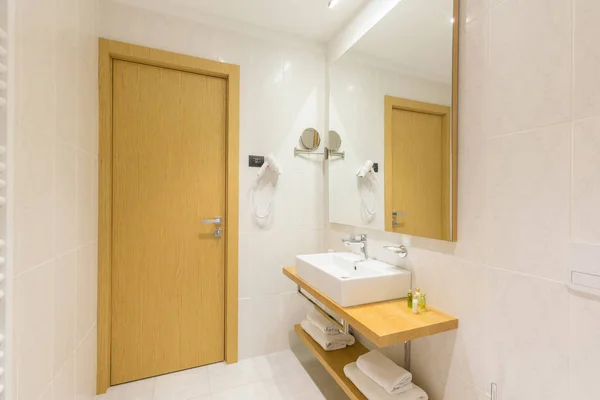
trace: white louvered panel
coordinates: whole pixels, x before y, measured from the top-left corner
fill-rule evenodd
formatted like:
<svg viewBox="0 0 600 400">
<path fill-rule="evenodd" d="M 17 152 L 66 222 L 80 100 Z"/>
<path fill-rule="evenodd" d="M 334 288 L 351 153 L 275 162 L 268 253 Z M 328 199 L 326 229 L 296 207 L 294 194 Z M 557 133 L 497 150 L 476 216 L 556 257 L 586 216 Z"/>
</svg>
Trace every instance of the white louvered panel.
<svg viewBox="0 0 600 400">
<path fill-rule="evenodd" d="M 12 272 L 10 263 L 10 246 L 7 246 L 7 237 L 10 245 L 9 226 L 8 228 L 9 217 L 8 212 L 12 210 L 10 202 L 10 195 L 11 181 L 9 163 L 11 142 L 9 138 L 11 133 L 12 119 L 14 113 L 11 102 L 11 87 L 14 87 L 11 73 L 13 48 L 12 33 L 13 27 L 9 16 L 14 8 L 16 2 L 12 0 L 0 2 L 0 400 L 6 400 L 13 395 L 11 384 L 12 378 L 11 371 L 9 367 L 11 359 L 11 330 L 9 325 L 12 319 L 11 300 L 11 286 Z"/>
</svg>

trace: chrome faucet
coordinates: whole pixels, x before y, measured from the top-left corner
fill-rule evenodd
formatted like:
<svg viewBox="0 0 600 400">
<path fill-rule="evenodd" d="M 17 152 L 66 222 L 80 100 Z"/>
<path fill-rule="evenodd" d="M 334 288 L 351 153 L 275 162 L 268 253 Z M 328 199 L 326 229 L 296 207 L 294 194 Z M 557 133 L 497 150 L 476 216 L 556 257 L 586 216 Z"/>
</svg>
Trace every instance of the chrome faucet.
<svg viewBox="0 0 600 400">
<path fill-rule="evenodd" d="M 353 246 L 355 245 L 360 247 L 362 255 L 364 256 L 365 260 L 369 258 L 368 256 L 367 243 L 367 235 L 365 234 L 361 234 L 357 235 L 352 235 L 347 239 L 342 239 L 342 243 L 343 242 L 345 246 Z"/>
</svg>

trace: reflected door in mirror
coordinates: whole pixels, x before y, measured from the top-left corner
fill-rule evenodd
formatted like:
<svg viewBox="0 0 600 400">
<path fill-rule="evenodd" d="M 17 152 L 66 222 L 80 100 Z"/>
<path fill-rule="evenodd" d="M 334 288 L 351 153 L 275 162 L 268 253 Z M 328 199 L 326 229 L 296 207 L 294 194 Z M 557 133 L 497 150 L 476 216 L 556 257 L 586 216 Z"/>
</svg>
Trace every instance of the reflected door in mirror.
<svg viewBox="0 0 600 400">
<path fill-rule="evenodd" d="M 385 140 L 386 154 L 386 230 L 398 233 L 443 240 L 452 240 L 451 183 L 452 168 L 451 164 L 450 107 L 386 96 L 385 125 L 386 136 Z"/>
</svg>

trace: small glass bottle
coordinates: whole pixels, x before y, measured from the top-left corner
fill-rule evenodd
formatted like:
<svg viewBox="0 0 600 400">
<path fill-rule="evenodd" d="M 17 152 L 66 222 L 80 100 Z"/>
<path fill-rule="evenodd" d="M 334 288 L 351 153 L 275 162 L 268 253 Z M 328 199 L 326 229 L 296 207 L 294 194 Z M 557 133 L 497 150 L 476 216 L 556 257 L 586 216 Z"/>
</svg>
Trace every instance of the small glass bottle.
<svg viewBox="0 0 600 400">
<path fill-rule="evenodd" d="M 420 296 L 421 290 L 420 288 L 416 288 L 416 291 L 414 292 L 414 296 L 418 296 L 416 297 Z"/>
<path fill-rule="evenodd" d="M 419 300 L 419 308 L 420 312 L 426 312 L 427 310 L 427 304 L 426 297 L 426 293 L 421 293 Z"/>
<path fill-rule="evenodd" d="M 413 297 L 412 290 L 410 290 L 408 291 L 407 302 L 407 306 L 408 308 L 412 308 L 412 303 Z"/>
<path fill-rule="evenodd" d="M 412 305 L 412 313 L 415 314 L 419 314 L 419 296 L 415 295 L 413 296 Z"/>
</svg>

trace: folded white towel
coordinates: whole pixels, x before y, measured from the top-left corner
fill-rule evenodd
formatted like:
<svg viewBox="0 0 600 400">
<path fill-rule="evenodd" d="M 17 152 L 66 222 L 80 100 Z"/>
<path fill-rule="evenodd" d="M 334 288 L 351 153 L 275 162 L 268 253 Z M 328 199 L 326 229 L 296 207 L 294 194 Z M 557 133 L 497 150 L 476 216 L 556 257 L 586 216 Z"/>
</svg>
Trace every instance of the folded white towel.
<svg viewBox="0 0 600 400">
<path fill-rule="evenodd" d="M 341 333 L 335 334 L 334 335 L 326 334 L 321 331 L 311 322 L 307 320 L 303 320 L 301 324 L 302 328 L 318 343 L 319 343 L 324 350 L 329 351 L 342 349 L 349 345 L 353 345 L 355 341 L 354 337 L 350 335 Z"/>
<path fill-rule="evenodd" d="M 320 313 L 313 309 L 307 314 L 306 319 L 311 322 L 320 330 L 325 333 L 332 334 L 336 334 L 340 333 L 339 329 L 330 321 Z"/>
<path fill-rule="evenodd" d="M 359 369 L 366 375 L 387 391 L 391 395 L 405 392 L 412 387 L 407 387 L 412 381 L 412 374 L 403 368 L 399 366 L 387 357 L 377 350 L 373 350 L 359 357 L 356 363 Z"/>
<path fill-rule="evenodd" d="M 358 368 L 357 363 L 352 363 L 344 366 L 344 373 L 354 384 L 365 397 L 369 400 L 428 400 L 428 396 L 422 389 L 415 385 L 413 388 L 403 393 L 392 395 L 388 393 L 374 381 L 367 376 Z"/>
</svg>

